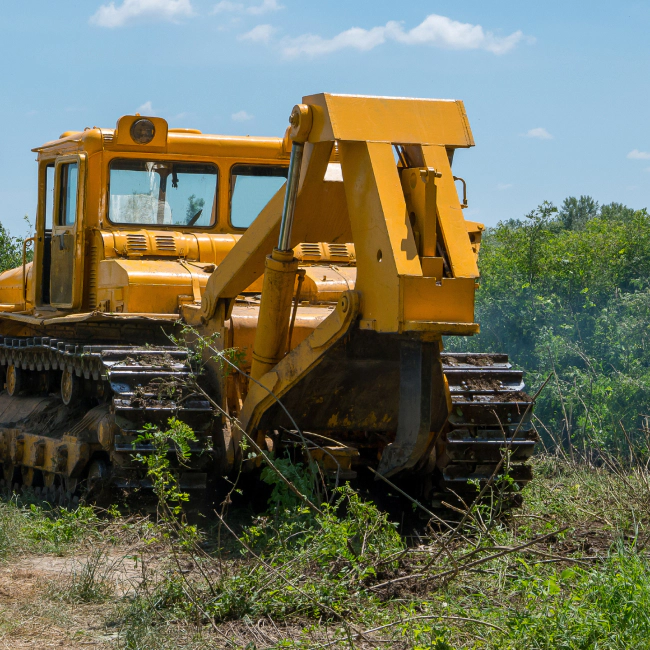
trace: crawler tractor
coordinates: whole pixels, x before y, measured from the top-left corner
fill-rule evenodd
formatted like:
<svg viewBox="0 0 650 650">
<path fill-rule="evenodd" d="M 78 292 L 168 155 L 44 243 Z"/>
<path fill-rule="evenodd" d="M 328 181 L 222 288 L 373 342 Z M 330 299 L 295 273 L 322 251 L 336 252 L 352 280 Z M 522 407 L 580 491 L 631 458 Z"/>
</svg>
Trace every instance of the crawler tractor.
<svg viewBox="0 0 650 650">
<path fill-rule="evenodd" d="M 207 136 L 193 129 L 170 129 L 162 118 L 133 115 L 120 118 L 115 129 L 92 128 L 68 133 L 38 148 L 38 204 L 35 235 L 24 243 L 23 265 L 0 275 L 0 361 L 6 388 L 0 396 L 0 452 L 4 485 L 30 487 L 47 498 L 65 502 L 104 484 L 130 489 L 147 488 L 146 472 L 135 457 L 152 451 L 138 434 L 148 422 L 164 428 L 171 416 L 190 424 L 199 439 L 190 466 L 179 468 L 181 487 L 201 491 L 213 478 L 256 467 L 241 451 L 245 435 L 270 454 L 303 453 L 340 481 L 372 471 L 408 487 L 422 499 L 469 492 L 493 475 L 507 452 L 509 475 L 521 486 L 531 478 L 527 463 L 536 441 L 521 372 L 512 368 L 506 355 L 442 353 L 442 336 L 474 335 L 474 295 L 479 277 L 477 260 L 483 226 L 464 219 L 465 183 L 451 172 L 455 150 L 474 145 L 463 102 L 322 94 L 305 97 L 293 110 L 285 138 Z M 234 367 L 208 352 L 197 367 L 188 348 L 199 335 L 211 341 L 214 352 L 236 350 Z M 176 347 L 169 337 L 187 335 L 187 346 Z M 28 245 L 33 244 L 33 262 L 26 261 Z"/>
</svg>

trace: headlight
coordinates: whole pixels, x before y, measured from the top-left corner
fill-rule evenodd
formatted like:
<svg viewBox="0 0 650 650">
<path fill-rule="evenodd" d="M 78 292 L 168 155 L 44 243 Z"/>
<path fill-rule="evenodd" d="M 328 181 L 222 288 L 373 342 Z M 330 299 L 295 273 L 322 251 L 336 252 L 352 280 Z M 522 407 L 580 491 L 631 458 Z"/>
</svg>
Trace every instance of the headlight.
<svg viewBox="0 0 650 650">
<path fill-rule="evenodd" d="M 155 128 L 151 120 L 142 118 L 144 119 L 138 119 L 134 121 L 130 129 L 130 133 L 133 140 L 139 144 L 148 144 L 153 140 L 155 133 Z"/>
</svg>

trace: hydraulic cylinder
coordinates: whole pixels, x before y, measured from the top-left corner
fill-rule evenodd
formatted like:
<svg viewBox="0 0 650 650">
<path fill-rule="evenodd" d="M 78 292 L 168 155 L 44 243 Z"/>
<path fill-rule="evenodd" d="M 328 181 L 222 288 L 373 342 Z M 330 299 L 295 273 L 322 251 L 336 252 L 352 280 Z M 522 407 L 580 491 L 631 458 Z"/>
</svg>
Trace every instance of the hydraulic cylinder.
<svg viewBox="0 0 650 650">
<path fill-rule="evenodd" d="M 283 251 L 276 248 L 266 259 L 262 295 L 253 352 L 251 375 L 253 379 L 258 380 L 282 359 L 286 353 L 286 349 L 293 295 L 298 262 L 294 257 L 293 250 Z"/>
</svg>

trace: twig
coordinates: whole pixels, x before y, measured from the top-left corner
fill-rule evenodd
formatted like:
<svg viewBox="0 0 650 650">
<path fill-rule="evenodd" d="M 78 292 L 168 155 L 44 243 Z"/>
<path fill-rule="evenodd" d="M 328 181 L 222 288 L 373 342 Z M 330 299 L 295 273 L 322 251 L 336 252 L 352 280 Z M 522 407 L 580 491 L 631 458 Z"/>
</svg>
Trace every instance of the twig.
<svg viewBox="0 0 650 650">
<path fill-rule="evenodd" d="M 460 567 L 460 571 L 468 570 L 473 567 L 490 561 L 511 553 L 516 552 L 540 542 L 550 537 L 558 534 L 566 530 L 570 527 L 568 525 L 564 527 L 516 547 L 508 547 L 497 553 L 490 556 L 473 561 Z M 370 587 L 373 590 L 378 590 L 386 586 L 411 579 L 419 578 L 423 578 L 428 581 L 439 579 L 458 573 L 458 569 L 455 568 L 430 576 L 425 573 L 413 574 L 392 579 Z"/>
<path fill-rule="evenodd" d="M 491 628 L 505 634 L 506 630 L 500 626 L 477 619 L 452 615 L 419 615 L 403 619 L 398 620 L 377 627 L 365 630 L 361 633 L 357 633 L 356 638 L 364 634 L 368 634 L 382 630 L 399 625 L 413 622 L 419 620 L 432 620 L 436 619 L 453 620 L 480 624 Z M 328 647 L 338 642 L 336 640 L 326 644 L 321 647 Z"/>
<path fill-rule="evenodd" d="M 236 419 L 228 414 L 211 398 L 207 392 L 197 385 L 197 388 L 206 399 L 226 417 L 245 435 L 248 441 L 276 475 L 287 485 L 291 491 L 309 506 L 312 510 L 321 515 L 324 514 L 308 497 L 298 490 L 292 482 L 287 479 L 284 475 L 275 465 L 262 450 L 252 436 L 251 436 L 241 427 Z"/>
<path fill-rule="evenodd" d="M 451 531 L 453 531 L 453 527 L 447 522 L 435 514 L 410 495 L 396 485 L 394 483 L 371 467 L 368 465 L 368 469 L 377 477 L 388 484 L 392 488 L 409 500 L 432 518 L 441 523 Z"/>
</svg>

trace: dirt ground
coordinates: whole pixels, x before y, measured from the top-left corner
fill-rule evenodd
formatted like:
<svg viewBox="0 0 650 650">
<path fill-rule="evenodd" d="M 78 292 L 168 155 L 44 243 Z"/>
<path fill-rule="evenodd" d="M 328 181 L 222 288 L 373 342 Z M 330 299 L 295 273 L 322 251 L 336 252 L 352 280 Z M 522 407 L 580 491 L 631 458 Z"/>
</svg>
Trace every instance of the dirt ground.
<svg viewBox="0 0 650 650">
<path fill-rule="evenodd" d="M 109 648 L 118 634 L 107 622 L 107 606 L 102 604 L 78 604 L 67 602 L 62 593 L 74 572 L 78 572 L 87 557 L 61 557 L 45 555 L 33 555 L 13 559 L 0 567 L 0 649 L 28 648 L 33 649 L 60 647 L 73 649 L 82 648 Z M 123 595 L 134 588 L 141 578 L 141 573 L 134 558 L 117 554 L 108 557 L 102 570 L 108 578 L 115 582 L 116 594 Z"/>
</svg>

